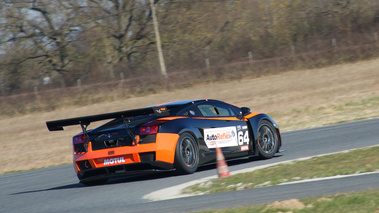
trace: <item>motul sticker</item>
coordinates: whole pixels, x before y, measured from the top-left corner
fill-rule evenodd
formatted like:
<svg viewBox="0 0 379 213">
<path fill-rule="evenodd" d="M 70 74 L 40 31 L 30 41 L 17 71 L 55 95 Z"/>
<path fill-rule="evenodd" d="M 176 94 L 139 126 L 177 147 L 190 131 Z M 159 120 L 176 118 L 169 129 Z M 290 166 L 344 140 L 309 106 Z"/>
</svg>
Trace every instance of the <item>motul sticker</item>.
<svg viewBox="0 0 379 213">
<path fill-rule="evenodd" d="M 232 126 L 234 127 L 213 128 L 208 129 L 204 129 L 204 139 L 206 144 L 208 148 L 225 147 L 227 147 L 238 146 L 237 139 L 237 134 L 236 127 Z"/>
<path fill-rule="evenodd" d="M 125 163 L 125 161 L 124 157 L 116 157 L 118 158 L 114 158 L 104 159 L 104 165 L 113 165 L 123 163 Z"/>
</svg>

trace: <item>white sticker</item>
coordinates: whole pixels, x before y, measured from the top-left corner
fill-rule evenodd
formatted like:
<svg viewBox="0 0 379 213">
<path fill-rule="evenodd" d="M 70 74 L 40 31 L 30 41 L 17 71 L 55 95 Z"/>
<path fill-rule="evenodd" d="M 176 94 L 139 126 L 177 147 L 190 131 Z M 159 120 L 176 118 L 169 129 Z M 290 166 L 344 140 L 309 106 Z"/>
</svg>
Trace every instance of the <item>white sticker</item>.
<svg viewBox="0 0 379 213">
<path fill-rule="evenodd" d="M 208 148 L 225 147 L 227 147 L 238 146 L 237 139 L 237 133 L 236 128 L 234 125 L 233 127 L 213 128 L 208 129 L 204 129 L 204 139 L 206 144 Z"/>
<path fill-rule="evenodd" d="M 104 159 L 104 165 L 111 165 L 116 164 L 125 163 L 125 161 L 124 157 L 118 157 L 116 158 L 112 158 Z"/>
<path fill-rule="evenodd" d="M 238 143 L 241 147 L 244 144 L 249 144 L 249 133 L 246 129 L 245 131 L 238 131 Z"/>
<path fill-rule="evenodd" d="M 247 145 L 243 145 L 245 146 L 241 146 L 241 151 L 245 151 L 249 150 L 249 146 Z"/>
</svg>

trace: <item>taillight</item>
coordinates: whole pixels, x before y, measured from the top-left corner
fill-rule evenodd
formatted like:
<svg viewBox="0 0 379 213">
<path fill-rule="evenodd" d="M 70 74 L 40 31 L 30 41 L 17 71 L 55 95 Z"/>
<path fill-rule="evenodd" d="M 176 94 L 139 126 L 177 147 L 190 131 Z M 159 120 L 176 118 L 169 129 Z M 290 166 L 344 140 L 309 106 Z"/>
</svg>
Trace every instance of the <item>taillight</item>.
<svg viewBox="0 0 379 213">
<path fill-rule="evenodd" d="M 84 134 L 79 134 L 73 137 L 73 144 L 84 143 L 85 142 L 85 138 Z"/>
<path fill-rule="evenodd" d="M 85 143 L 85 138 L 84 134 L 79 134 L 73 137 L 74 154 L 83 154 L 87 152 L 88 144 Z"/>
<path fill-rule="evenodd" d="M 139 135 L 143 135 L 156 134 L 158 131 L 158 126 L 159 128 L 158 124 L 154 123 L 149 123 L 151 124 L 147 123 L 149 124 L 145 124 L 140 127 L 140 131 Z"/>
</svg>

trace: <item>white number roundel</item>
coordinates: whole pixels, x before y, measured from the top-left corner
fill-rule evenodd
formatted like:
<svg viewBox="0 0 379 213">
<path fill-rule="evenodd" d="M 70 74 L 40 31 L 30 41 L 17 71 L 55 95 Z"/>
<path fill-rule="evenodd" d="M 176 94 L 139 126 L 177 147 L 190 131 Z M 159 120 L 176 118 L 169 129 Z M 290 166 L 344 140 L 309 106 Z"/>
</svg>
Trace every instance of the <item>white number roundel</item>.
<svg viewBox="0 0 379 213">
<path fill-rule="evenodd" d="M 249 144 L 249 135 L 248 131 L 239 131 L 238 134 L 238 143 L 239 145 L 243 145 L 244 143 Z"/>
</svg>

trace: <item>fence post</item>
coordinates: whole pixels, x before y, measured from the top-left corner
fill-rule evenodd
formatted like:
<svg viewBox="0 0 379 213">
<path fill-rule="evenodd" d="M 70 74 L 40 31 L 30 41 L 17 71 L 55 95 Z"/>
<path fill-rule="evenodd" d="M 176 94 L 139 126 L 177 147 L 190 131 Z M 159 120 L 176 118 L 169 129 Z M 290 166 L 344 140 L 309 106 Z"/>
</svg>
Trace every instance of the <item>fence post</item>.
<svg viewBox="0 0 379 213">
<path fill-rule="evenodd" d="M 34 86 L 34 93 L 37 97 L 38 95 L 38 86 Z"/>
<path fill-rule="evenodd" d="M 77 79 L 77 86 L 79 87 L 83 86 L 81 84 L 81 79 Z"/>
<path fill-rule="evenodd" d="M 38 86 L 34 86 L 34 92 L 37 102 L 39 102 L 40 101 L 40 97 L 38 89 Z"/>
<path fill-rule="evenodd" d="M 251 51 L 249 51 L 248 54 L 249 63 L 252 63 L 253 61 L 253 56 Z"/>
<path fill-rule="evenodd" d="M 120 80 L 119 87 L 120 89 L 123 85 L 125 76 L 123 71 L 122 73 L 121 71 L 120 76 Z"/>
<path fill-rule="evenodd" d="M 295 55 L 295 46 L 293 45 L 291 45 L 291 55 Z"/>
<path fill-rule="evenodd" d="M 378 33 L 376 32 L 374 32 L 374 40 L 377 41 L 378 41 Z"/>
<path fill-rule="evenodd" d="M 337 44 L 336 39 L 332 39 L 332 46 L 333 46 L 336 51 L 338 48 Z"/>
<path fill-rule="evenodd" d="M 210 60 L 209 59 L 205 59 L 206 67 L 207 71 L 211 70 L 210 69 Z"/>
</svg>

